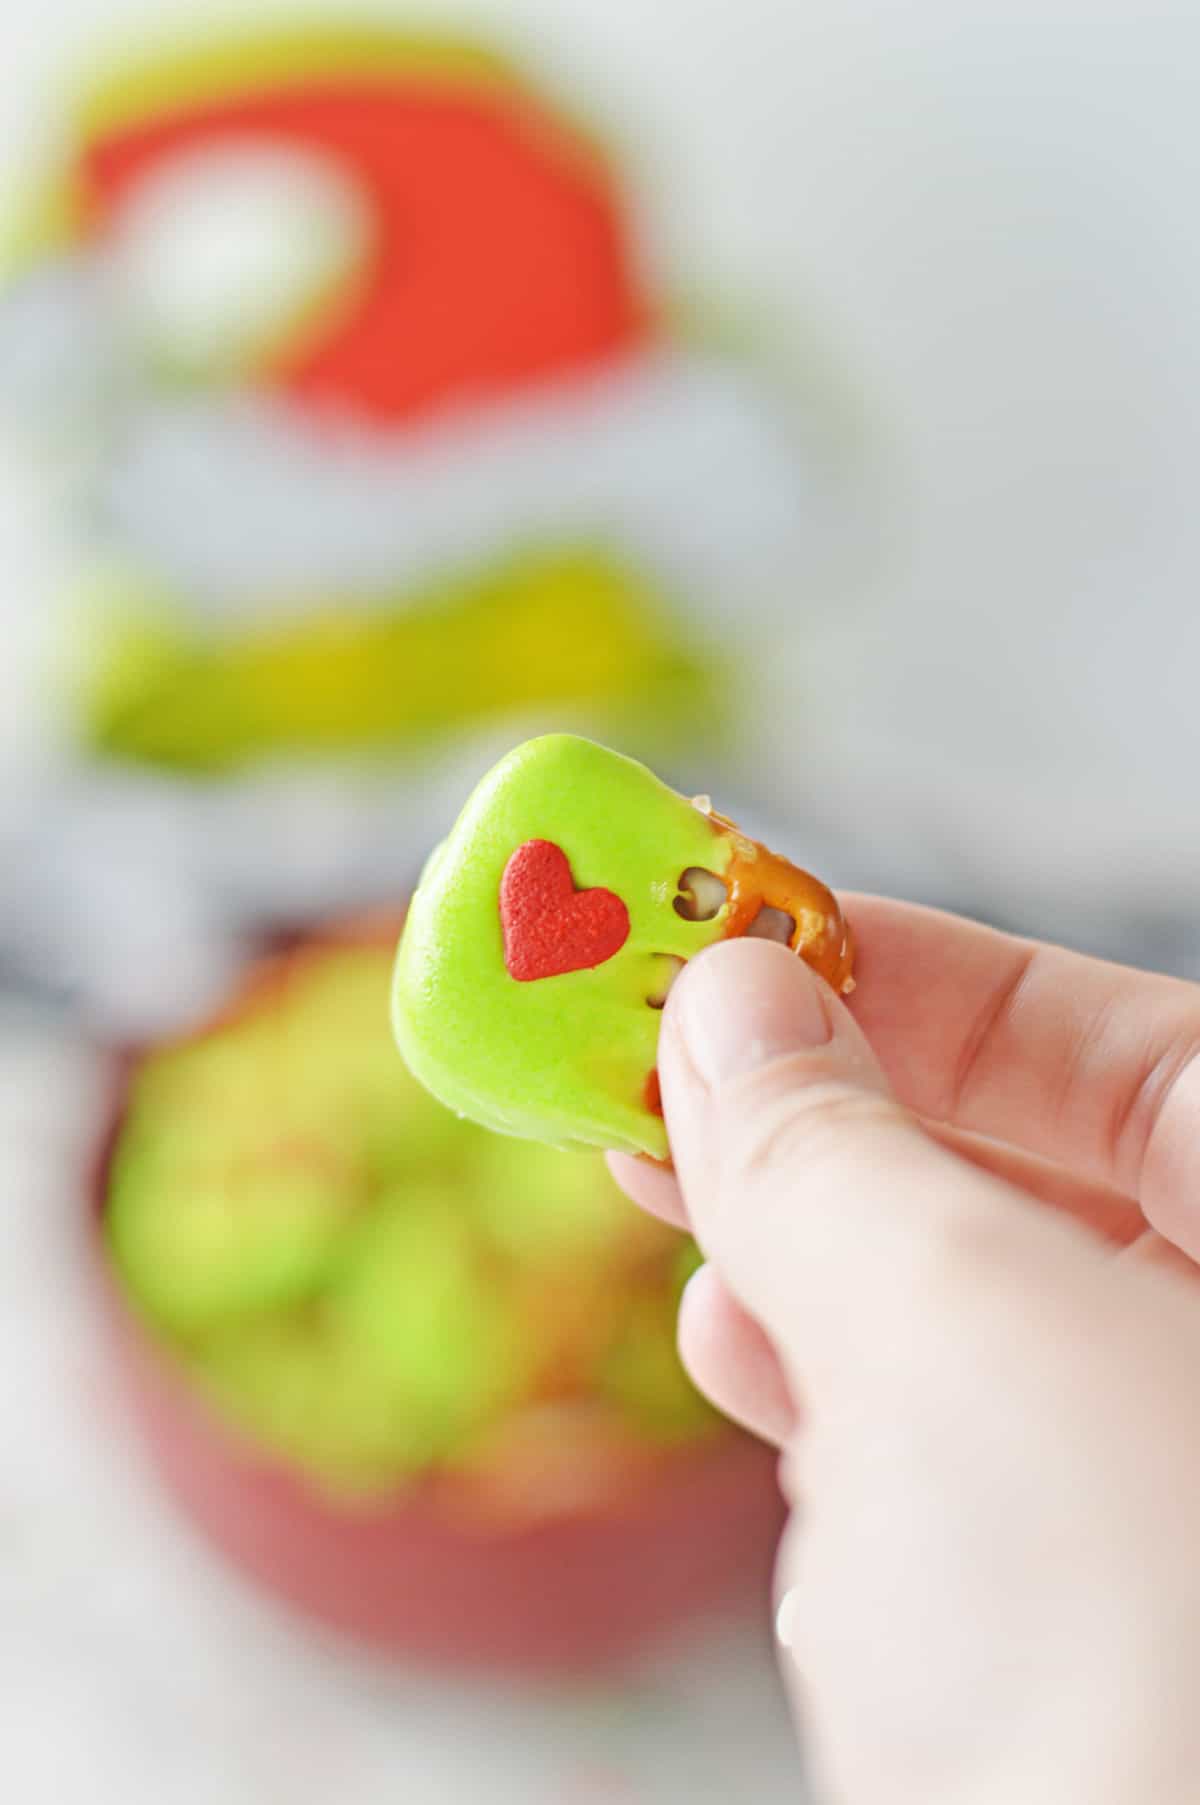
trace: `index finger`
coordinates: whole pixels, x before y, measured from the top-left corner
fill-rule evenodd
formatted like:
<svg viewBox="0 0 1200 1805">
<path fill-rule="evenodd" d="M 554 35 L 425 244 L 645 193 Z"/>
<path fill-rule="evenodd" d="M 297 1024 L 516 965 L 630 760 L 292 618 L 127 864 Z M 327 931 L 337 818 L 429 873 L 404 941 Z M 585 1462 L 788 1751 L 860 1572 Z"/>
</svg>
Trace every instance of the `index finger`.
<svg viewBox="0 0 1200 1805">
<path fill-rule="evenodd" d="M 1002 932 L 938 911 L 865 895 L 844 899 L 859 947 L 852 1011 L 873 1046 L 899 1099 L 925 1116 L 1017 1145 L 1136 1196 L 1154 1226 L 1194 1254 L 1200 1246 L 1200 988 L 1183 980 L 1148 974 Z"/>
</svg>

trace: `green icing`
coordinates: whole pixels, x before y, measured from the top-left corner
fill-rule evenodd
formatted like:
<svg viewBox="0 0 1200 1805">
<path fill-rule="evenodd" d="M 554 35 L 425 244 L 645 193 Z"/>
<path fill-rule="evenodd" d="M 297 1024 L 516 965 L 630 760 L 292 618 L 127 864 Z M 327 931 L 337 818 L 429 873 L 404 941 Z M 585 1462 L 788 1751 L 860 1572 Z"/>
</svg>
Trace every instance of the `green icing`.
<svg viewBox="0 0 1200 1805">
<path fill-rule="evenodd" d="M 644 1087 L 655 1062 L 661 1014 L 645 1000 L 661 982 L 663 953 L 686 959 L 721 936 L 723 919 L 688 923 L 673 908 L 681 873 L 690 866 L 724 870 L 731 852 L 701 812 L 638 763 L 588 740 L 552 734 L 529 742 L 509 754 L 477 787 L 448 838 L 428 864 L 411 907 L 398 954 L 393 995 L 393 1025 L 399 1046 L 413 1073 L 450 1108 L 497 1131 L 565 1147 L 598 1146 L 662 1156 L 668 1150 L 663 1125 L 645 1104 Z M 630 933 L 620 952 L 599 967 L 521 983 L 505 967 L 499 900 L 502 873 L 515 848 L 532 839 L 550 840 L 564 850 L 577 888 L 605 887 L 620 896 L 629 910 Z"/>
</svg>

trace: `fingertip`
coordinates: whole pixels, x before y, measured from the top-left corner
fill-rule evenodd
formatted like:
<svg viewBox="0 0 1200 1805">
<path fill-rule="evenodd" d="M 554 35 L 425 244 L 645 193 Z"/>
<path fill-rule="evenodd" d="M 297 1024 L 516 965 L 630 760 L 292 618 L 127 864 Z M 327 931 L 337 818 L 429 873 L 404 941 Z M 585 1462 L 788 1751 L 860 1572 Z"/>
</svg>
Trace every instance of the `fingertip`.
<svg viewBox="0 0 1200 1805">
<path fill-rule="evenodd" d="M 610 1171 L 615 1181 L 630 1200 L 649 1214 L 683 1230 L 691 1228 L 680 1187 L 673 1168 L 668 1164 L 640 1156 L 610 1151 L 605 1157 Z"/>
<path fill-rule="evenodd" d="M 679 1309 L 678 1342 L 681 1361 L 696 1387 L 723 1413 L 764 1440 L 779 1445 L 795 1431 L 796 1410 L 779 1361 L 765 1333 L 732 1296 L 713 1267 L 707 1263 L 698 1268 L 683 1291 Z"/>
<path fill-rule="evenodd" d="M 836 1033 L 835 999 L 829 987 L 794 953 L 770 941 L 741 938 L 715 946 L 687 965 L 668 997 L 659 1059 L 665 1090 L 696 1078 L 709 1089 L 797 1048 L 826 1046 Z"/>
<path fill-rule="evenodd" d="M 784 1592 L 778 1603 L 775 1620 L 776 1640 L 782 1651 L 794 1658 L 799 1648 L 801 1620 L 801 1607 L 799 1589 L 794 1587 Z"/>
<path fill-rule="evenodd" d="M 790 950 L 765 940 L 739 939 L 714 946 L 688 963 L 668 997 L 657 1057 L 664 1112 L 689 1223 L 710 1252 L 708 1231 L 733 1149 L 733 1167 L 747 1109 L 753 1114 L 754 1094 L 763 1082 L 771 1086 L 785 1062 L 792 1067 L 796 1054 L 807 1054 L 815 1078 L 826 1068 L 853 1073 L 854 1081 L 878 1085 L 877 1071 L 860 1033 L 827 984 Z M 788 1083 L 800 1083 L 800 1075 L 793 1070 Z"/>
</svg>

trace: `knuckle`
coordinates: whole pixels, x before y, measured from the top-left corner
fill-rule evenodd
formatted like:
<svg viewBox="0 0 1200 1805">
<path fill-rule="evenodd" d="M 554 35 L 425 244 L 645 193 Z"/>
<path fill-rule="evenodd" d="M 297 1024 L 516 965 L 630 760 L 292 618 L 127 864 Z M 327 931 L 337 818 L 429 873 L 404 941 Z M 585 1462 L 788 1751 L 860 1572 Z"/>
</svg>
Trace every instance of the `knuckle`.
<svg viewBox="0 0 1200 1805">
<path fill-rule="evenodd" d="M 985 1283 L 991 1293 L 1006 1290 L 1011 1282 L 1024 1287 L 1028 1280 L 1028 1267 L 1016 1250 L 1011 1209 L 1002 1204 L 974 1199 L 964 1206 L 960 1192 L 940 1200 L 927 1214 L 922 1240 L 928 1274 L 932 1284 L 956 1296 L 974 1296 Z M 1022 1207 L 1014 1198 L 1012 1208 Z"/>
<path fill-rule="evenodd" d="M 819 1165 L 836 1163 L 853 1149 L 859 1156 L 883 1135 L 889 1137 L 909 1119 L 896 1103 L 877 1088 L 863 1086 L 837 1074 L 813 1072 L 810 1062 L 780 1061 L 755 1081 L 733 1086 L 722 1099 L 728 1156 L 745 1182 L 792 1168 L 810 1172 Z"/>
<path fill-rule="evenodd" d="M 835 1195 L 867 1236 L 887 1242 L 894 1259 L 894 1277 L 914 1298 L 1016 1291 L 1025 1276 L 1024 1238 L 1014 1233 L 1014 1212 L 1023 1209 L 1019 1195 L 985 1181 L 947 1154 L 888 1093 L 838 1075 L 804 1070 L 802 1081 L 784 1064 L 723 1098 L 720 1189 L 727 1198 L 779 1193 L 781 1211 L 790 1208 L 801 1191 L 810 1197 L 822 1191 Z"/>
<path fill-rule="evenodd" d="M 1046 950 L 1034 943 L 1014 942 L 1011 965 L 987 997 L 971 1029 L 964 1038 L 951 1072 L 944 1111 L 946 1120 L 954 1120 L 965 1114 L 976 1088 L 991 1063 L 996 1048 L 1019 1010 L 1023 999 L 1039 981 Z"/>
<path fill-rule="evenodd" d="M 1161 1042 L 1151 1047 L 1140 1070 L 1115 1101 L 1108 1127 L 1109 1162 L 1134 1195 L 1141 1198 L 1158 1160 L 1169 1152 L 1172 1141 L 1183 1137 L 1190 1152 L 1200 1127 L 1200 1023 L 1192 1014 Z"/>
</svg>

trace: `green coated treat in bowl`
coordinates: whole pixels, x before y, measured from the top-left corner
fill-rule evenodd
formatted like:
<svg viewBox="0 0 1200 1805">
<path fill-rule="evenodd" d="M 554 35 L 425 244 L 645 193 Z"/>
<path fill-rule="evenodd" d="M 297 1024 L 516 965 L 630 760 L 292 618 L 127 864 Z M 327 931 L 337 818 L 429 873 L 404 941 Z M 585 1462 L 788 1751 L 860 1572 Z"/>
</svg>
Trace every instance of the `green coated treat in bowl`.
<svg viewBox="0 0 1200 1805">
<path fill-rule="evenodd" d="M 695 1253 L 674 1231 L 632 1209 L 598 1158 L 497 1136 L 443 1108 L 407 1071 L 389 1032 L 389 991 L 396 923 L 348 938 L 309 943 L 258 968 L 221 1017 L 192 1038 L 149 1052 L 133 1072 L 108 1176 L 104 1221 L 110 1260 L 125 1298 L 217 1414 L 338 1498 L 373 1498 L 436 1473 L 465 1475 L 485 1494 L 517 1447 L 536 1473 L 529 1438 L 583 1422 L 600 1446 L 651 1451 L 713 1434 L 720 1422 L 689 1384 L 674 1349 L 674 1318 L 683 1272 Z"/>
</svg>

